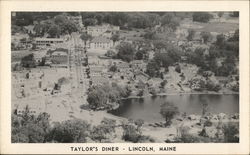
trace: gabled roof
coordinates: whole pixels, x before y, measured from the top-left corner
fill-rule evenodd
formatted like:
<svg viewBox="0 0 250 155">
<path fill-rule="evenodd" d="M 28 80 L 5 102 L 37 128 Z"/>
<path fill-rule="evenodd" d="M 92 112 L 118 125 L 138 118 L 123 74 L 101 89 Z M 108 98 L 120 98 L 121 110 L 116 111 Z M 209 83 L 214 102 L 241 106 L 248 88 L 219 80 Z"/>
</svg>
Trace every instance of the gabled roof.
<svg viewBox="0 0 250 155">
<path fill-rule="evenodd" d="M 38 41 L 65 41 L 63 39 L 59 38 L 36 38 L 33 40 Z"/>
<path fill-rule="evenodd" d="M 58 55 L 62 55 L 60 56 L 64 55 L 62 56 L 67 56 L 67 53 L 63 51 L 56 51 L 52 53 L 53 56 Z"/>
<path fill-rule="evenodd" d="M 110 40 L 105 37 L 98 36 L 100 37 L 95 37 L 94 40 L 93 38 L 91 42 L 94 43 L 109 43 L 112 41 Z"/>
</svg>

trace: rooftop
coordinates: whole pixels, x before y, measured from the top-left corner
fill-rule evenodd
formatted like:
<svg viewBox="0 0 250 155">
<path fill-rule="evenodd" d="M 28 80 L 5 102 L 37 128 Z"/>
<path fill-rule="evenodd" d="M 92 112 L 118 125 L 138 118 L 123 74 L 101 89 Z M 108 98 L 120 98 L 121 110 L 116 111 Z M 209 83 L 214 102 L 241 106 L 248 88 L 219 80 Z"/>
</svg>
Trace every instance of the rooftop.
<svg viewBox="0 0 250 155">
<path fill-rule="evenodd" d="M 58 55 L 62 55 L 67 56 L 67 53 L 63 51 L 56 51 L 52 53 L 53 56 Z"/>
<path fill-rule="evenodd" d="M 95 43 L 110 43 L 111 41 L 105 37 L 104 37 L 98 36 L 100 37 L 96 37 L 90 42 Z"/>
<path fill-rule="evenodd" d="M 36 38 L 33 40 L 38 41 L 65 41 L 63 39 L 59 38 Z"/>
</svg>

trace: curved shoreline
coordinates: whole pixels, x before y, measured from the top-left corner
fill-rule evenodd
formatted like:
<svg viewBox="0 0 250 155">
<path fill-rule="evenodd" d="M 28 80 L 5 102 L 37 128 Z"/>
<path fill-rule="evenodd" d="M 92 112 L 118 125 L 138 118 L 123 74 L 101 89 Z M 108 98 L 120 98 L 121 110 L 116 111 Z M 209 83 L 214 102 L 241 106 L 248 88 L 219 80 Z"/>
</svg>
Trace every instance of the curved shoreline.
<svg viewBox="0 0 250 155">
<path fill-rule="evenodd" d="M 178 95 L 239 95 L 239 92 L 226 92 L 228 93 L 220 92 L 222 93 L 214 92 L 189 92 L 191 93 L 187 92 L 181 92 L 179 93 L 160 93 L 155 95 L 149 94 L 141 96 L 131 96 L 124 98 L 122 98 L 122 100 L 124 99 L 139 98 L 151 97 L 156 96 L 156 97 L 159 96 L 163 96 Z"/>
</svg>

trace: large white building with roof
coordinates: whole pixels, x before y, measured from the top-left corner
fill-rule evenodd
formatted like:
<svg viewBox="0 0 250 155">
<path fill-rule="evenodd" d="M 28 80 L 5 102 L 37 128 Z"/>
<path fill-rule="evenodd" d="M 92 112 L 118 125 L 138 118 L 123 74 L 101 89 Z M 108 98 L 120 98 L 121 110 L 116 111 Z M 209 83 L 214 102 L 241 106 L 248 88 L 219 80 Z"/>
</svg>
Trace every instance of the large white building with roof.
<svg viewBox="0 0 250 155">
<path fill-rule="evenodd" d="M 92 40 L 91 40 L 90 44 L 90 48 L 93 49 L 106 49 L 104 50 L 110 49 L 113 45 L 113 41 L 105 37 L 99 36 L 100 37 L 96 37 Z"/>
<path fill-rule="evenodd" d="M 39 47 L 43 48 L 46 47 L 56 45 L 64 43 L 64 39 L 58 38 L 36 38 L 35 37 L 34 42 L 38 48 Z"/>
</svg>

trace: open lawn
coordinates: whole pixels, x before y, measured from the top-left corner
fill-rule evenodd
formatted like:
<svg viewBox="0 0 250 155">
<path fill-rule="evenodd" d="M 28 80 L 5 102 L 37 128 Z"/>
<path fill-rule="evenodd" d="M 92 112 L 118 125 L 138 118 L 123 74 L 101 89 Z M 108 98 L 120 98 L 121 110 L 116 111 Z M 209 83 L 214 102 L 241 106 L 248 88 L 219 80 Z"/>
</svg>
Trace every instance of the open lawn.
<svg viewBox="0 0 250 155">
<path fill-rule="evenodd" d="M 215 32 L 220 33 L 225 33 L 230 31 L 234 31 L 239 28 L 239 22 L 238 24 L 237 20 L 233 20 L 236 22 L 233 22 L 225 20 L 222 22 L 213 22 L 207 23 L 193 22 L 193 21 L 189 19 L 184 19 L 180 24 L 180 28 L 183 29 L 193 29 L 197 31 Z M 231 18 L 230 20 L 232 20 Z"/>
<path fill-rule="evenodd" d="M 225 33 L 230 31 L 234 31 L 239 28 L 239 24 L 235 23 L 225 23 L 213 22 L 215 23 L 210 23 L 200 24 L 204 26 L 203 27 L 197 30 L 200 30 L 198 31 L 212 32 Z"/>
</svg>

